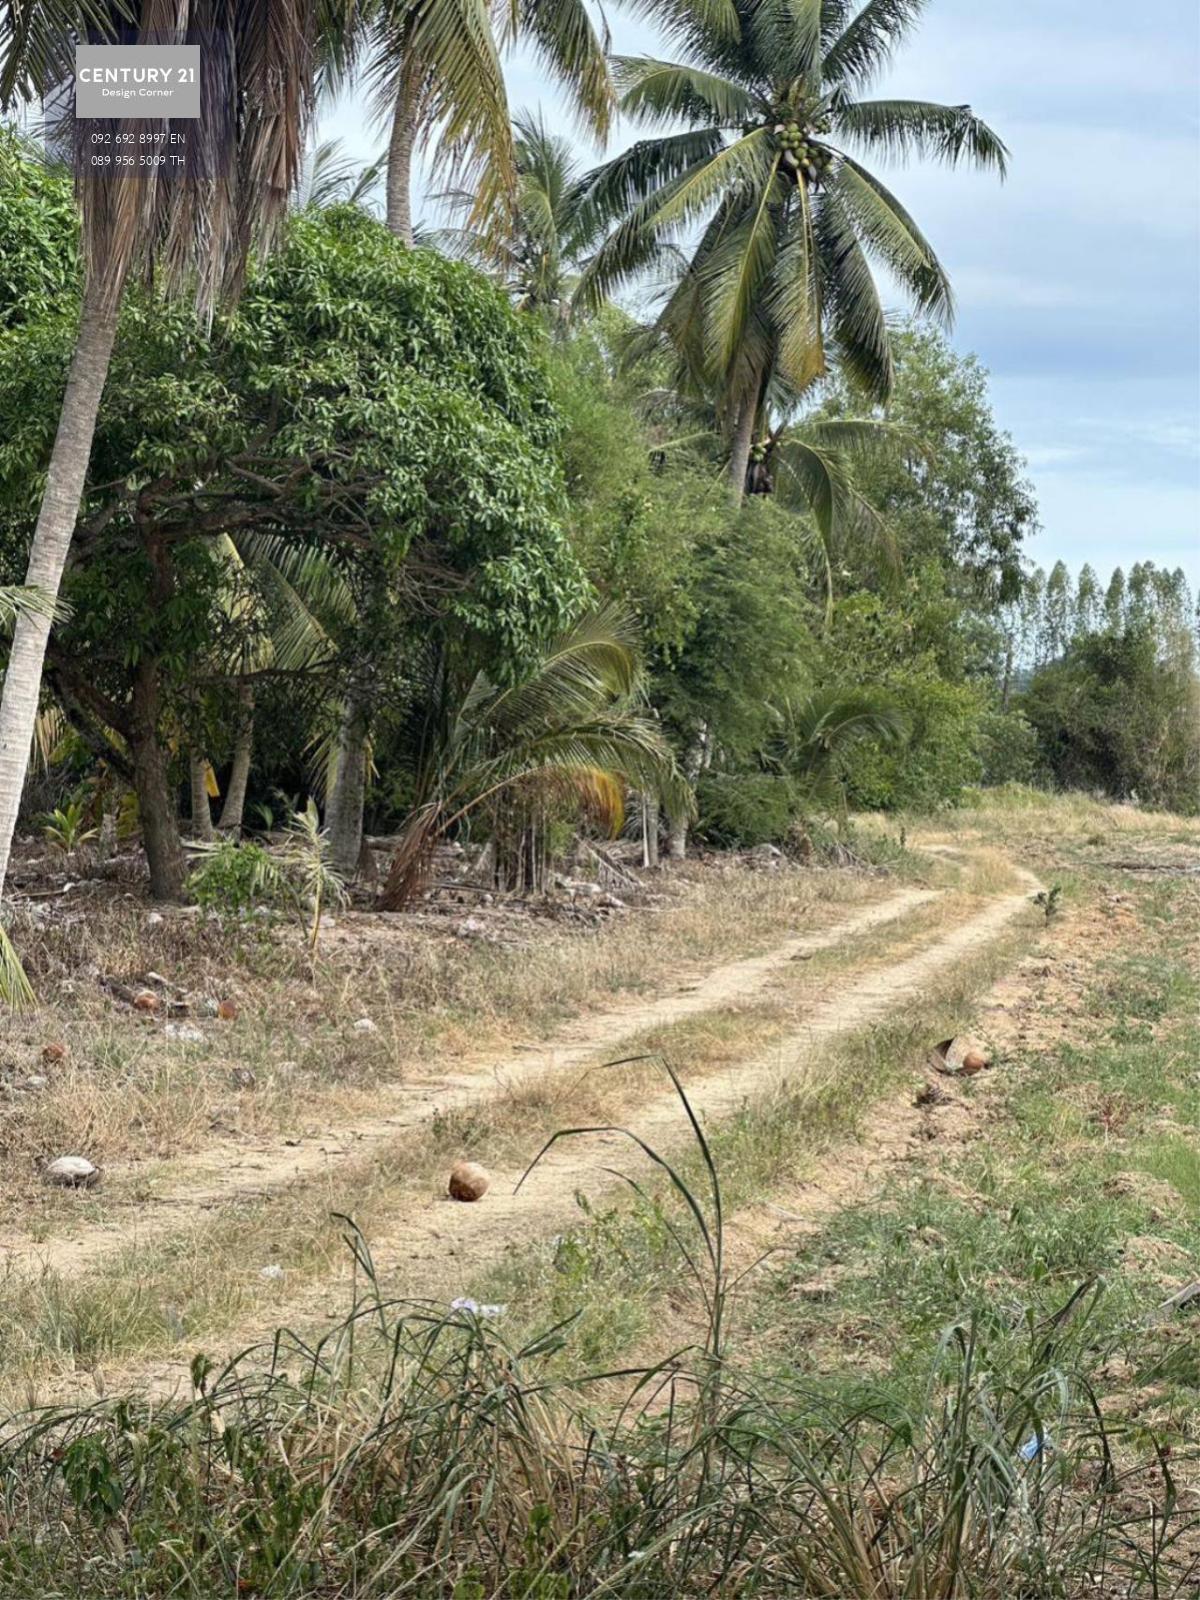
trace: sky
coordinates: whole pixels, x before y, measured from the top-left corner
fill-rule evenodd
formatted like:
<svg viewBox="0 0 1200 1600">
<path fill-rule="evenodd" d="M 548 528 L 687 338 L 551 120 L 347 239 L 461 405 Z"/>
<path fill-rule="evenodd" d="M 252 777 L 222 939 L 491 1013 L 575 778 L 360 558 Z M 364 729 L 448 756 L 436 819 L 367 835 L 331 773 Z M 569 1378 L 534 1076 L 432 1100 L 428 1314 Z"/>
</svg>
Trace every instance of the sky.
<svg viewBox="0 0 1200 1600">
<path fill-rule="evenodd" d="M 1041 531 L 1027 544 L 1030 558 L 1047 567 L 1061 557 L 1073 570 L 1088 561 L 1103 574 L 1139 559 L 1185 568 L 1194 589 L 1200 586 L 1200 10 L 1189 0 L 931 0 L 926 17 L 874 93 L 969 104 L 1002 136 L 1012 155 L 1009 177 L 916 164 L 886 175 L 946 264 L 958 300 L 952 343 L 976 354 L 990 371 L 993 409 L 1027 461 L 1039 500 Z M 595 156 L 535 62 L 517 55 L 509 65 L 510 98 L 514 108 L 543 109 L 548 123 L 573 136 L 585 161 Z M 330 111 L 320 132 L 365 161 L 379 152 L 384 138 L 352 98 Z M 651 25 L 611 11 L 614 50 L 628 54 L 669 54 Z M 618 126 L 608 153 L 634 141 L 633 130 Z"/>
</svg>

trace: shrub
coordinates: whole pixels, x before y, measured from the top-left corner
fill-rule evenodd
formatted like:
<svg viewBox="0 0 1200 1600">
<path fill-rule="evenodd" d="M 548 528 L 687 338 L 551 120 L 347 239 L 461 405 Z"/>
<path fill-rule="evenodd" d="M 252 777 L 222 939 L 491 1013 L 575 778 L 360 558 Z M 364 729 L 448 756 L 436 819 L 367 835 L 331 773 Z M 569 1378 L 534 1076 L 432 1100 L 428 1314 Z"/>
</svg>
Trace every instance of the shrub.
<svg viewBox="0 0 1200 1600">
<path fill-rule="evenodd" d="M 1034 678 L 1021 705 L 1037 733 L 1044 758 L 1058 784 L 1065 788 L 1099 789 L 1115 799 L 1131 798 L 1191 814 L 1200 802 L 1200 692 L 1190 640 L 1178 639 L 1168 649 L 1148 625 L 1131 625 L 1124 629 L 1085 637 L 1074 642 L 1059 660 L 1042 669 Z"/>
<path fill-rule="evenodd" d="M 981 717 L 979 753 L 983 768 L 981 782 L 988 786 L 1012 783 L 1027 784 L 1034 780 L 1039 770 L 1040 762 L 1037 732 L 1026 716 L 1018 709 L 1010 708 L 1006 710 L 989 710 Z"/>
<path fill-rule="evenodd" d="M 784 776 L 764 773 L 731 774 L 708 773 L 701 776 L 697 786 L 698 819 L 696 833 L 699 838 L 715 846 L 747 848 L 766 843 L 783 844 L 788 837 L 792 822 L 798 811 L 798 798 L 794 783 Z"/>
<path fill-rule="evenodd" d="M 198 905 L 225 915 L 242 915 L 259 905 L 281 906 L 290 900 L 291 894 L 278 865 L 265 847 L 257 843 L 225 840 L 216 843 L 206 851 L 201 862 L 190 875 L 187 888 Z"/>
<path fill-rule="evenodd" d="M 959 803 L 964 786 L 980 780 L 980 725 L 983 709 L 979 691 L 970 684 L 944 682 L 931 662 L 924 660 L 894 669 L 882 681 L 910 726 L 909 738 L 896 748 L 864 743 L 854 749 L 846 759 L 845 774 L 851 805 L 861 810 L 931 810 Z"/>
</svg>

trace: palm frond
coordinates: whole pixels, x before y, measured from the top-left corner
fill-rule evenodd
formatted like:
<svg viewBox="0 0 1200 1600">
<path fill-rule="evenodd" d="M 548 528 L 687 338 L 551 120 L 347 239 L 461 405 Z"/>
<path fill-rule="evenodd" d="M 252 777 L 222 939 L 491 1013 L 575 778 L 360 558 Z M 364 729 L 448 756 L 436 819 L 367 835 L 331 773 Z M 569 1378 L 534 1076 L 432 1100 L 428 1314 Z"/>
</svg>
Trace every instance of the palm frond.
<svg viewBox="0 0 1200 1600">
<path fill-rule="evenodd" d="M 764 109 L 761 99 L 743 84 L 688 64 L 679 64 L 648 57 L 616 56 L 612 65 L 620 96 L 621 113 L 637 123 L 684 122 L 694 127 L 736 127 Z"/>
<path fill-rule="evenodd" d="M 777 331 L 778 367 L 799 395 L 826 370 L 823 338 L 819 255 L 807 185 L 802 182 L 796 187 L 801 216 L 779 256 L 771 284 L 768 309 Z"/>
<path fill-rule="evenodd" d="M 832 336 L 841 367 L 853 387 L 880 404 L 889 399 L 894 379 L 894 366 L 886 318 L 875 280 L 851 219 L 836 193 L 825 191 L 816 210 L 815 229 L 820 250 L 827 332 Z"/>
<path fill-rule="evenodd" d="M 822 0 L 758 0 L 746 10 L 743 32 L 745 43 L 760 73 L 776 83 L 788 83 L 799 80 L 815 86 L 819 81 L 822 50 Z"/>
<path fill-rule="evenodd" d="M 795 699 L 786 698 L 777 709 L 781 760 L 793 771 L 802 772 L 806 766 L 816 765 L 825 755 L 842 750 L 856 741 L 869 739 L 884 742 L 896 742 L 905 736 L 908 725 L 904 712 L 886 692 L 871 688 L 851 689 L 828 687 Z"/>
<path fill-rule="evenodd" d="M 907 290 L 917 310 L 949 322 L 953 316 L 953 296 L 949 280 L 935 252 L 907 211 L 883 184 L 851 158 L 843 157 L 837 164 L 830 186 L 866 248 L 883 261 Z"/>
<path fill-rule="evenodd" d="M 827 83 L 853 89 L 868 83 L 882 71 L 919 20 L 926 7 L 927 0 L 868 0 L 826 51 L 824 59 L 824 75 Z"/>
<path fill-rule="evenodd" d="M 704 314 L 706 336 L 721 372 L 732 373 L 745 347 L 749 326 L 778 262 L 778 222 L 771 209 L 778 203 L 773 194 L 773 171 L 734 228 L 724 231 L 718 248 L 710 252 L 702 270 L 705 281 Z"/>
<path fill-rule="evenodd" d="M 522 37 L 530 42 L 545 67 L 564 86 L 582 121 L 598 139 L 604 140 L 609 132 L 616 99 L 608 58 L 611 41 L 606 24 L 597 32 L 582 0 L 520 0 L 518 24 Z"/>
<path fill-rule="evenodd" d="M 65 601 L 52 599 L 42 590 L 35 586 L 15 585 L 0 585 L 0 628 L 11 627 L 20 615 L 38 616 L 57 621 L 69 620 L 71 610 Z"/>
<path fill-rule="evenodd" d="M 0 923 L 0 1001 L 14 1011 L 24 1011 L 36 1004 L 36 996 L 14 945 L 6 928 Z"/>
<path fill-rule="evenodd" d="M 655 794 L 677 809 L 687 809 L 691 795 L 657 722 L 631 702 L 639 677 L 634 624 L 620 610 L 610 607 L 577 621 L 520 682 L 500 688 L 480 673 L 472 682 L 432 756 L 433 769 L 421 782 L 426 798 L 407 821 L 391 864 L 381 906 L 400 910 L 422 883 L 435 841 L 469 816 L 511 792 L 573 792 L 581 804 L 613 820 L 621 811 L 625 786 Z"/>
<path fill-rule="evenodd" d="M 919 101 L 895 100 L 858 101 L 841 108 L 836 119 L 839 132 L 852 136 L 863 149 L 880 151 L 892 159 L 906 160 L 916 155 L 955 166 L 965 157 L 976 166 L 997 171 L 1002 178 L 1007 174 L 1008 151 L 1004 144 L 968 105 L 951 106 Z"/>
</svg>

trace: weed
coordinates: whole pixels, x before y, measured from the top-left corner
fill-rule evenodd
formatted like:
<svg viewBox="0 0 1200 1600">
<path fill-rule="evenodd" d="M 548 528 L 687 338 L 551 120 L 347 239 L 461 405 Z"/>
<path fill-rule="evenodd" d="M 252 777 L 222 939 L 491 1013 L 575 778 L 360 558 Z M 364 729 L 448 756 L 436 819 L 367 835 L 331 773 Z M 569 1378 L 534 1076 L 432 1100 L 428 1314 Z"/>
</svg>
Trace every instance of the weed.
<svg viewBox="0 0 1200 1600">
<path fill-rule="evenodd" d="M 189 876 L 187 887 L 190 894 L 201 907 L 228 916 L 244 915 L 261 905 L 278 904 L 284 893 L 284 884 L 278 864 L 265 847 L 255 842 L 222 839 L 212 843 L 195 846 L 201 854 L 200 863 Z"/>
<path fill-rule="evenodd" d="M 1033 903 L 1042 909 L 1047 927 L 1059 913 L 1061 909 L 1062 885 L 1054 884 L 1047 889 L 1039 892 L 1033 896 Z"/>
<path fill-rule="evenodd" d="M 315 1345 L 285 1331 L 219 1369 L 197 1356 L 191 1397 L 154 1404 L 124 1399 L 12 1417 L 0 1448 L 5 1534 L 0 1571 L 7 1600 L 81 1590 L 98 1600 L 169 1592 L 199 1598 L 235 1590 L 289 1600 L 329 1593 L 369 1600 L 499 1600 L 572 1600 L 791 1594 L 877 1600 L 936 1594 L 1000 1600 L 1019 1595 L 1079 1599 L 1185 1595 L 1190 1561 L 1168 1456 L 1158 1451 L 1152 1469 L 1122 1465 L 1103 1416 L 1042 1329 L 1033 1328 L 1022 1358 L 999 1365 L 975 1321 L 952 1323 L 935 1343 L 921 1397 L 910 1407 L 867 1393 L 847 1412 L 787 1372 L 769 1380 L 741 1368 L 719 1328 L 727 1308 L 718 1171 L 680 1088 L 708 1181 L 706 1198 L 650 1148 L 682 1206 L 674 1240 L 709 1309 L 701 1348 L 619 1376 L 624 1402 L 602 1411 L 595 1402 L 616 1381 L 612 1373 L 550 1376 L 547 1360 L 569 1353 L 574 1319 L 562 1320 L 517 1345 L 482 1313 L 385 1300 L 365 1238 L 344 1218 L 358 1286 L 350 1315 Z M 1088 1320 L 1087 1289 L 1062 1302 L 1054 1320 Z"/>
<path fill-rule="evenodd" d="M 87 826 L 87 815 L 84 803 L 79 800 L 71 800 L 64 806 L 44 815 L 38 819 L 46 842 L 50 847 L 67 856 L 71 855 L 82 845 L 97 837 L 98 829 Z"/>
</svg>

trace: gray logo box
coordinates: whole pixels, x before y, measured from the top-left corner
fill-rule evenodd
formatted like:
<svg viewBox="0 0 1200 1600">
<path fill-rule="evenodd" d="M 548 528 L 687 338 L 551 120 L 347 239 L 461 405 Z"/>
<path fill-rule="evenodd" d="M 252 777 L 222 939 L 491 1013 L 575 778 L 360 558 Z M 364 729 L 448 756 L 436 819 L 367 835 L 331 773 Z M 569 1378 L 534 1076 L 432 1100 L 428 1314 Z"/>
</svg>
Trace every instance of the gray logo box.
<svg viewBox="0 0 1200 1600">
<path fill-rule="evenodd" d="M 199 45 L 81 45 L 76 47 L 75 108 L 76 118 L 200 119 L 200 95 L 201 49 Z"/>
</svg>

